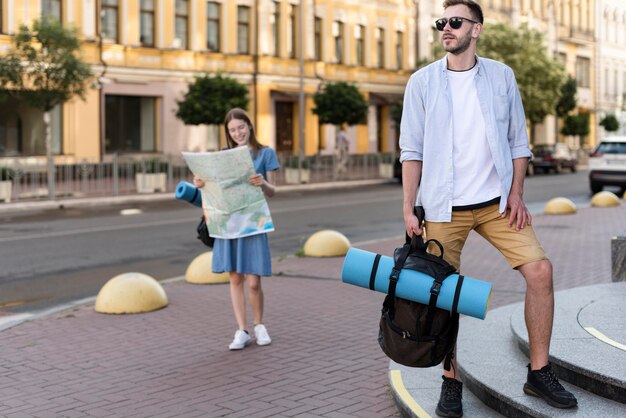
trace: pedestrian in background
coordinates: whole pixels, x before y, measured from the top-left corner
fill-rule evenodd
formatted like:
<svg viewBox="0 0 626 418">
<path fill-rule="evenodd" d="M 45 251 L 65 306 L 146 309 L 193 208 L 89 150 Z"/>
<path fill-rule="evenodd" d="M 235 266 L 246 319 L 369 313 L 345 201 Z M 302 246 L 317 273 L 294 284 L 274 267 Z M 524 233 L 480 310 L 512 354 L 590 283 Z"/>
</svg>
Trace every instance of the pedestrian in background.
<svg viewBox="0 0 626 418">
<path fill-rule="evenodd" d="M 261 276 L 272 276 L 272 271 L 270 247 L 267 233 L 232 239 L 224 239 L 216 238 L 213 249 L 212 268 L 213 273 L 230 272 L 230 295 L 238 327 L 233 340 L 229 346 L 229 350 L 241 350 L 253 341 L 247 330 L 246 304 L 244 282 L 247 282 L 254 321 L 254 336 L 258 345 L 270 345 L 271 339 L 263 322 L 264 298 L 261 283 Z M 249 147 L 256 174 L 249 177 L 248 181 L 252 186 L 260 187 L 266 197 L 272 197 L 275 193 L 275 173 L 280 167 L 275 151 L 271 148 L 260 144 L 257 140 L 252 122 L 245 111 L 236 107 L 227 113 L 224 124 L 228 148 Z M 194 186 L 203 187 L 205 183 L 202 179 L 194 176 Z"/>
<path fill-rule="evenodd" d="M 514 75 L 508 65 L 476 56 L 476 45 L 483 28 L 483 14 L 480 6 L 472 0 L 444 0 L 444 17 L 435 21 L 447 56 L 412 74 L 405 91 L 400 139 L 404 201 L 403 210 L 406 229 L 409 236 L 425 234 L 428 239 L 435 239 L 443 243 L 445 259 L 459 270 L 462 249 L 470 231 L 474 230 L 484 237 L 504 255 L 511 267 L 520 271 L 526 282 L 525 315 L 530 344 L 530 361 L 524 393 L 543 398 L 554 407 L 567 408 L 577 406 L 576 398 L 560 384 L 549 363 L 549 352 L 554 310 L 552 267 L 531 226 L 531 216 L 523 200 L 523 188 L 526 169 L 530 155 L 524 110 Z M 436 411 L 437 415 L 447 417 L 462 417 L 462 385 L 454 368 L 444 372 L 441 395 Z M 420 224 L 414 213 L 414 205 L 423 205 L 426 214 L 424 226 Z"/>
</svg>

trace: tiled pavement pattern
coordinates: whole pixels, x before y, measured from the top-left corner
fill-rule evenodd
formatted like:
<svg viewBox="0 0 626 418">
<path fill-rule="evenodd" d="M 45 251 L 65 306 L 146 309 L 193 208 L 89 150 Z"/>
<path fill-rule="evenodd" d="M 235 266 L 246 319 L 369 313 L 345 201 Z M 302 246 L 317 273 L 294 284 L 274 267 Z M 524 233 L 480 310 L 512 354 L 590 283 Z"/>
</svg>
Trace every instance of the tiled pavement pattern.
<svg viewBox="0 0 626 418">
<path fill-rule="evenodd" d="M 235 329 L 227 285 L 192 285 L 181 281 L 165 284 L 170 303 L 165 309 L 145 314 L 113 316 L 94 313 L 92 305 L 85 305 L 35 319 L 0 332 L 0 416 L 9 418 L 28 417 L 359 417 L 390 417 L 399 415 L 387 388 L 388 362 L 376 344 L 377 322 L 383 295 L 339 283 L 342 258 L 308 259 L 289 257 L 275 262 L 276 277 L 264 279 L 266 302 L 266 324 L 274 342 L 268 347 L 251 346 L 239 352 L 228 352 L 227 346 Z M 610 281 L 610 237 L 626 229 L 626 205 L 614 208 L 582 208 L 577 215 L 536 217 L 534 226 L 555 266 L 555 290 Z M 524 284 L 519 273 L 510 270 L 499 254 L 477 236 L 472 234 L 462 261 L 464 274 L 495 283 L 491 308 L 523 300 Z M 389 255 L 399 239 L 359 245 L 363 249 Z"/>
</svg>

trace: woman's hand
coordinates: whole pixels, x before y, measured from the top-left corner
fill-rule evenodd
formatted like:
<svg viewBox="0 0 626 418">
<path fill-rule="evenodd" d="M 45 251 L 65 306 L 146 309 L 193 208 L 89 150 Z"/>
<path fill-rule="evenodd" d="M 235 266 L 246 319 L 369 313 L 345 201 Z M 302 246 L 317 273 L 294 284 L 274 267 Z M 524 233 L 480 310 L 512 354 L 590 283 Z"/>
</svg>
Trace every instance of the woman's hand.
<svg viewBox="0 0 626 418">
<path fill-rule="evenodd" d="M 204 187 L 205 183 L 205 181 L 200 178 L 196 176 L 194 176 L 193 181 L 193 183 L 196 188 L 200 188 Z"/>
<path fill-rule="evenodd" d="M 256 174 L 249 177 L 248 181 L 250 185 L 261 187 L 264 185 L 265 181 L 262 175 L 260 174 Z"/>
<path fill-rule="evenodd" d="M 261 174 L 256 174 L 249 177 L 248 180 L 249 184 L 258 187 L 260 187 L 264 194 L 268 197 L 272 197 L 275 192 L 275 188 L 273 184 L 275 179 L 275 175 L 274 171 L 270 171 L 266 173 L 268 177 L 267 181 Z"/>
</svg>

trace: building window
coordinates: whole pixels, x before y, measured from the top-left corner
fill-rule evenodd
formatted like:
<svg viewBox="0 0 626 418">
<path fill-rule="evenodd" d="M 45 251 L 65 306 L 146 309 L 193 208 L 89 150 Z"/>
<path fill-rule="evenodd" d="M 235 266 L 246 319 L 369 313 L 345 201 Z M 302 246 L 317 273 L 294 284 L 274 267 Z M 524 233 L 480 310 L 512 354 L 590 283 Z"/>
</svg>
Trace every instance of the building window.
<svg viewBox="0 0 626 418">
<path fill-rule="evenodd" d="M 590 59 L 582 57 L 576 57 L 575 70 L 576 76 L 577 86 L 583 88 L 590 88 Z"/>
<path fill-rule="evenodd" d="M 4 157 L 33 155 L 46 155 L 45 132 L 43 121 L 43 111 L 30 107 L 11 97 L 7 97 L 4 101 L 0 102 L 0 156 Z M 50 111 L 51 148 L 54 155 L 62 154 L 62 105 L 58 105 Z"/>
<path fill-rule="evenodd" d="M 175 47 L 183 49 L 187 49 L 188 45 L 188 0 L 176 0 L 175 9 Z"/>
<path fill-rule="evenodd" d="M 398 69 L 402 69 L 403 67 L 403 56 L 404 52 L 403 41 L 403 32 L 397 31 L 396 34 L 396 64 Z"/>
<path fill-rule="evenodd" d="M 279 56 L 280 52 L 280 3 L 273 0 L 270 4 L 270 17 L 269 15 L 271 29 L 272 41 L 270 46 L 271 48 L 270 55 Z"/>
<path fill-rule="evenodd" d="M 152 97 L 106 95 L 105 102 L 105 153 L 156 152 L 156 98 Z"/>
<path fill-rule="evenodd" d="M 296 47 L 297 43 L 296 39 L 297 23 L 298 10 L 297 6 L 290 4 L 289 7 L 289 17 L 287 30 L 288 34 L 287 35 L 288 42 L 287 49 L 288 55 L 291 59 L 296 57 Z"/>
<path fill-rule="evenodd" d="M 47 18 L 54 18 L 61 23 L 62 15 L 62 9 L 61 0 L 42 0 L 41 7 L 41 13 L 42 17 Z"/>
<path fill-rule="evenodd" d="M 363 66 L 364 64 L 364 45 L 365 27 L 362 25 L 356 25 L 355 30 L 355 36 L 356 58 L 356 64 Z"/>
<path fill-rule="evenodd" d="M 207 50 L 216 52 L 220 50 L 220 4 L 215 2 L 209 1 L 207 4 Z"/>
<path fill-rule="evenodd" d="M 377 48 L 377 53 L 378 61 L 377 63 L 379 68 L 384 68 L 384 56 L 385 52 L 384 47 L 384 29 L 380 28 L 376 28 L 375 36 L 376 40 Z"/>
<path fill-rule="evenodd" d="M 315 17 L 314 28 L 314 38 L 315 60 L 320 61 L 322 60 L 322 19 L 318 17 Z"/>
<path fill-rule="evenodd" d="M 147 46 L 151 47 L 154 46 L 154 19 L 155 15 L 154 0 L 141 0 L 140 7 L 140 42 L 143 46 Z"/>
<path fill-rule="evenodd" d="M 240 54 L 249 54 L 250 36 L 250 8 L 246 6 L 238 6 L 237 13 L 237 52 Z"/>
<path fill-rule="evenodd" d="M 343 23 L 338 21 L 333 21 L 333 34 L 335 49 L 335 59 L 336 63 L 340 64 L 344 64 L 343 53 Z"/>
<path fill-rule="evenodd" d="M 117 43 L 118 39 L 118 0 L 102 0 L 101 5 L 102 10 L 101 17 L 101 34 L 102 38 L 112 41 Z"/>
</svg>

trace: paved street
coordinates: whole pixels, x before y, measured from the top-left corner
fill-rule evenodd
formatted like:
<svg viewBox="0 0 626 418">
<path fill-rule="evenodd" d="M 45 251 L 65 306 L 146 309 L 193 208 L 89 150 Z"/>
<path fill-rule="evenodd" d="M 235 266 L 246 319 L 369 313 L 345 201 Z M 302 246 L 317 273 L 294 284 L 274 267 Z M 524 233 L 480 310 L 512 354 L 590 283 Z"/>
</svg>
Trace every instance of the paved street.
<svg viewBox="0 0 626 418">
<path fill-rule="evenodd" d="M 342 258 L 304 258 L 289 257 L 275 261 L 275 277 L 264 279 L 266 298 L 266 323 L 274 342 L 268 347 L 251 346 L 240 352 L 228 352 L 227 347 L 235 328 L 227 285 L 193 285 L 178 280 L 164 285 L 171 304 L 164 309 L 146 314 L 113 316 L 94 313 L 91 302 L 40 317 L 2 331 L 0 342 L 0 416 L 9 418 L 26 417 L 215 417 L 223 416 L 382 417 L 398 415 L 387 387 L 388 362 L 376 344 L 377 322 L 383 295 L 339 283 Z M 574 215 L 535 217 L 535 228 L 555 266 L 555 290 L 610 281 L 610 238 L 619 231 L 626 231 L 626 204 L 613 208 L 584 208 Z M 499 255 L 476 235 L 471 235 L 463 261 L 463 273 L 495 283 L 491 308 L 523 300 L 524 285 L 518 273 L 511 271 Z M 390 255 L 399 238 L 357 246 L 364 249 Z"/>
</svg>

